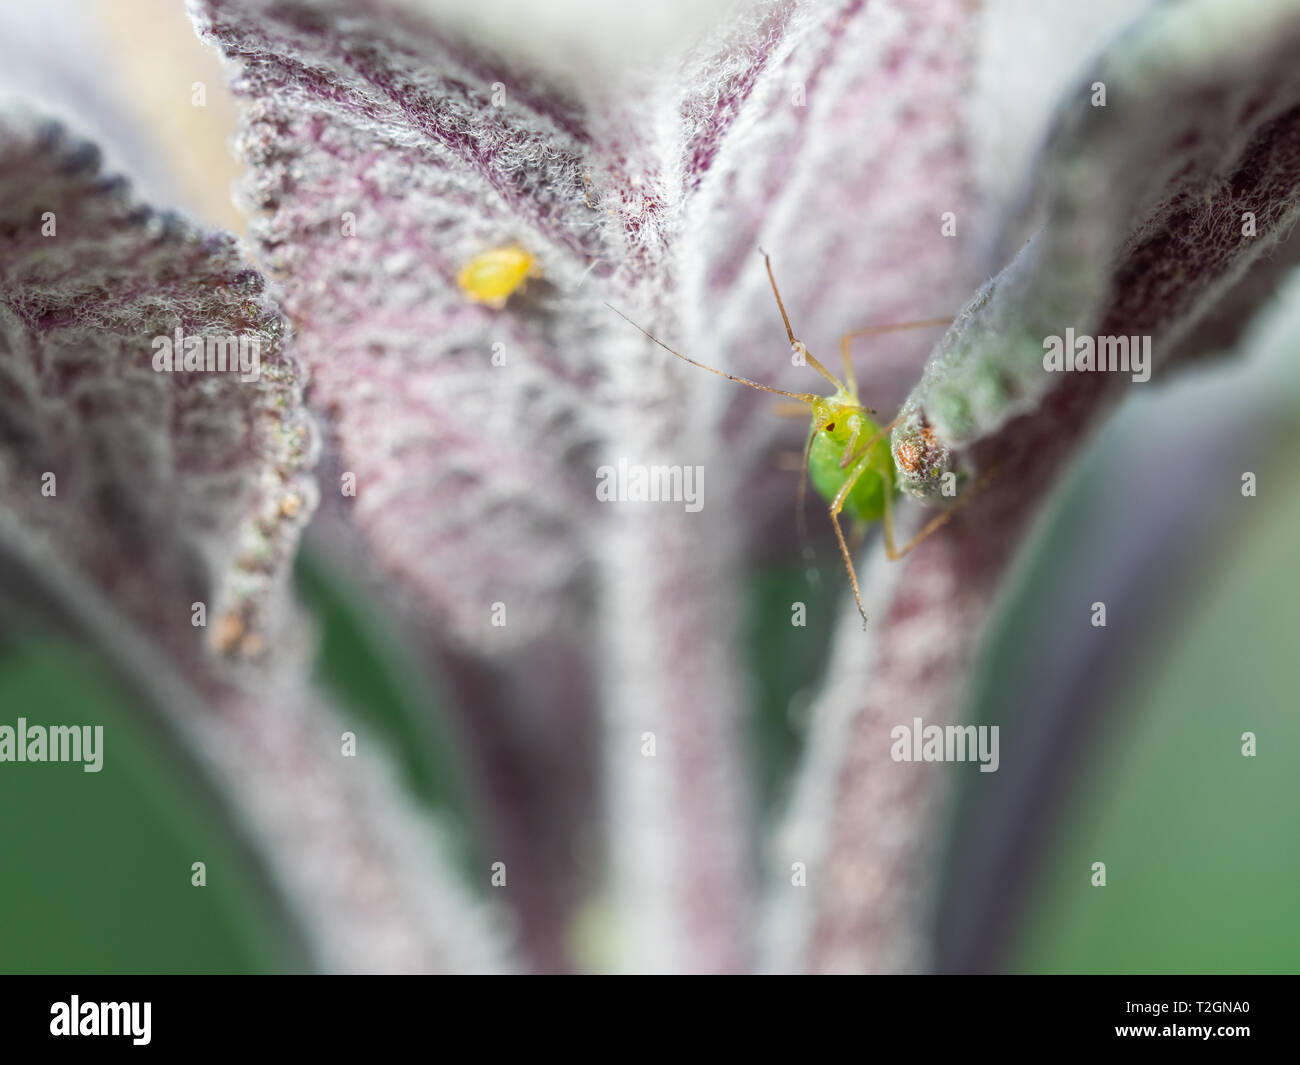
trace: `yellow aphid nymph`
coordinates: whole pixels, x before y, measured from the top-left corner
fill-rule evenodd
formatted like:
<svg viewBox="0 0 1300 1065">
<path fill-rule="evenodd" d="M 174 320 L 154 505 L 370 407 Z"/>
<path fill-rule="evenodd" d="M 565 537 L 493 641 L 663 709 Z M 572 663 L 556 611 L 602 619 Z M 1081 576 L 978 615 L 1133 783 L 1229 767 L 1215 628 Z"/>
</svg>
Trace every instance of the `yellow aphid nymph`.
<svg viewBox="0 0 1300 1065">
<path fill-rule="evenodd" d="M 534 257 L 527 251 L 516 244 L 480 252 L 469 260 L 457 275 L 457 284 L 469 299 L 499 309 L 504 306 L 509 296 L 522 287 L 528 278 L 540 276 Z"/>
</svg>

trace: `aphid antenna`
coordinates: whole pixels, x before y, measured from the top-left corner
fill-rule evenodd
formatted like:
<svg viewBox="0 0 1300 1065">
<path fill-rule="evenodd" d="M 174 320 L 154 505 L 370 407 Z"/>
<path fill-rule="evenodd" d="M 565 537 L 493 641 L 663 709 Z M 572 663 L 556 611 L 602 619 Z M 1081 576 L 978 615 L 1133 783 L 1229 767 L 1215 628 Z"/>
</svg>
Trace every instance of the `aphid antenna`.
<svg viewBox="0 0 1300 1065">
<path fill-rule="evenodd" d="M 606 302 L 606 306 L 636 328 L 654 343 L 687 363 L 734 382 L 759 390 L 787 397 L 811 405 L 823 397 L 810 393 L 796 393 L 768 386 L 761 383 L 716 369 L 683 354 L 671 348 L 611 304 Z"/>
<path fill-rule="evenodd" d="M 791 348 L 800 353 L 804 360 L 828 381 L 836 387 L 837 392 L 847 393 L 856 399 L 856 391 L 849 388 L 810 353 L 805 345 L 794 336 L 791 324 L 774 276 L 769 255 L 759 245 L 758 250 L 763 255 L 767 272 L 772 290 L 777 302 Z"/>
</svg>

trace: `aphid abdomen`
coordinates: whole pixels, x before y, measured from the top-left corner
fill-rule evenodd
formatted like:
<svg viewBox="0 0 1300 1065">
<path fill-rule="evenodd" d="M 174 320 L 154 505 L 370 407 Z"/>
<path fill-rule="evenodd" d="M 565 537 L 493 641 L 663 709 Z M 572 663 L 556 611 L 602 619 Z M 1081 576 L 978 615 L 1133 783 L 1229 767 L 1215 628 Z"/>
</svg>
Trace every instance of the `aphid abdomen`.
<svg viewBox="0 0 1300 1065">
<path fill-rule="evenodd" d="M 859 477 L 844 502 L 843 511 L 864 522 L 875 522 L 883 517 L 886 490 L 892 489 L 892 458 L 887 434 L 875 443 L 866 457 L 869 468 Z M 833 500 L 854 469 L 840 466 L 851 434 L 837 426 L 830 432 L 820 431 L 812 442 L 809 455 L 809 477 L 816 490 L 829 503 Z M 859 431 L 859 439 L 865 441 L 880 428 L 868 419 L 864 419 L 865 424 Z"/>
</svg>

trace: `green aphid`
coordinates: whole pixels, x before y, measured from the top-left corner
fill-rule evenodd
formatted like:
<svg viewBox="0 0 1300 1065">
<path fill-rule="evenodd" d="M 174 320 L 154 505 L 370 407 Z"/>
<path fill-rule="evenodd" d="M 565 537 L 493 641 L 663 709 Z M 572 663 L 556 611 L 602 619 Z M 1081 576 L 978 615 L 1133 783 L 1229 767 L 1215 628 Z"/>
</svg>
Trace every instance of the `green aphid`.
<svg viewBox="0 0 1300 1065">
<path fill-rule="evenodd" d="M 856 338 L 910 329 L 950 325 L 950 317 L 870 327 L 845 334 L 839 342 L 844 366 L 843 382 L 808 352 L 806 347 L 795 338 L 772 271 L 769 255 L 764 254 L 769 279 L 793 350 L 836 388 L 830 396 L 790 392 L 717 370 L 674 350 L 637 325 L 650 340 L 689 364 L 746 386 L 790 398 L 803 405 L 795 409 L 801 414 L 811 409 L 812 420 L 802 462 L 799 495 L 801 522 L 806 477 L 828 504 L 828 511 L 864 625 L 867 618 L 851 556 L 839 519 L 846 512 L 860 530 L 877 521 L 883 521 L 885 548 L 890 560 L 899 560 L 950 518 L 955 506 L 934 517 L 901 548 L 895 547 L 894 510 L 899 495 L 898 470 L 889 437 L 899 418 L 882 425 L 875 420 L 876 412 L 860 402 L 851 356 L 851 343 Z M 900 458 L 907 463 L 923 463 L 931 430 L 924 428 L 921 440 L 900 449 Z M 973 490 L 962 497 L 962 503 L 974 494 Z"/>
</svg>

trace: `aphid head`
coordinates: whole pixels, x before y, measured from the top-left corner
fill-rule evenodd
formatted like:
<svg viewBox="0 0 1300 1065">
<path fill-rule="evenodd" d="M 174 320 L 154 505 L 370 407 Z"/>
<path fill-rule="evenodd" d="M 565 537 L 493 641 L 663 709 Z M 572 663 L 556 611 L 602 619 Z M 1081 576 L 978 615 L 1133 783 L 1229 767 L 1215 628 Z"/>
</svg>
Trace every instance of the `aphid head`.
<svg viewBox="0 0 1300 1065">
<path fill-rule="evenodd" d="M 844 393 L 828 397 L 817 397 L 810 404 L 814 425 L 819 432 L 838 442 L 847 441 L 856 433 L 860 433 L 869 426 L 874 427 L 867 410 Z"/>
</svg>

